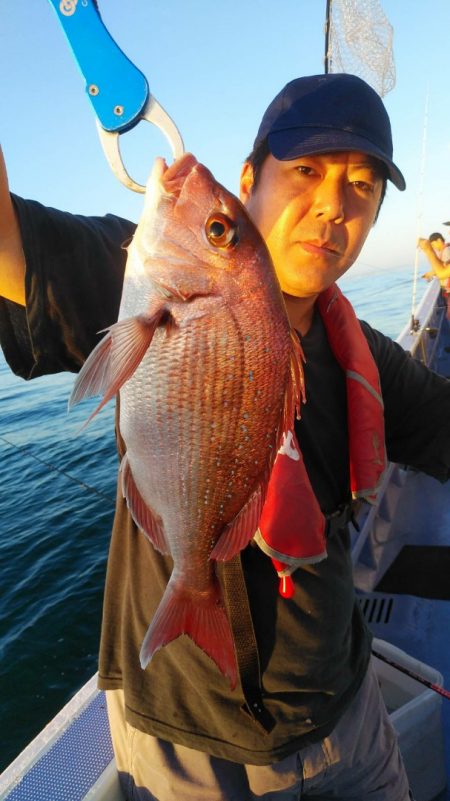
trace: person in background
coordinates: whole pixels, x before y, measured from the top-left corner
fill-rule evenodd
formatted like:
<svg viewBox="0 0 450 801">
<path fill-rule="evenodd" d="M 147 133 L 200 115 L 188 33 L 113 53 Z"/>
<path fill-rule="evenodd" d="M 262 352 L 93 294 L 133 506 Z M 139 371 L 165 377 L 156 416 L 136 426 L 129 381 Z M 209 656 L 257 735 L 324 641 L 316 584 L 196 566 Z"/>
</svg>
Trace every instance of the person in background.
<svg viewBox="0 0 450 801">
<path fill-rule="evenodd" d="M 240 682 L 233 692 L 206 655 L 184 636 L 160 651 L 145 672 L 140 669 L 138 653 L 147 625 L 159 603 L 171 569 L 168 559 L 156 551 L 134 524 L 119 491 L 107 570 L 100 653 L 99 686 L 106 690 L 116 761 L 127 800 L 152 801 L 290 801 L 334 798 L 343 801 L 408 801 L 409 788 L 396 737 L 381 695 L 371 658 L 371 637 L 354 593 L 348 522 L 352 513 L 349 434 L 359 420 L 359 408 L 348 406 L 347 370 L 338 361 L 334 348 L 353 312 L 346 306 L 340 323 L 336 315 L 343 305 L 333 283 L 353 265 L 379 213 L 388 181 L 403 191 L 406 182 L 393 160 L 390 120 L 380 98 L 363 80 L 349 74 L 305 76 L 289 82 L 269 105 L 241 174 L 241 199 L 266 240 L 285 299 L 288 316 L 301 341 L 306 356 L 305 373 L 308 400 L 295 427 L 312 488 L 327 522 L 327 559 L 298 568 L 293 574 L 294 594 L 288 599 L 279 596 L 277 576 L 267 555 L 251 544 L 243 550 L 239 564 L 241 586 L 233 599 L 246 626 L 245 647 L 251 651 L 251 661 L 236 643 Z M 135 224 L 112 215 L 98 218 L 67 214 L 9 194 L 4 170 L 0 220 L 0 336 L 5 355 L 15 373 L 26 378 L 61 370 L 78 371 L 98 340 L 97 332 L 117 318 L 126 253 L 120 247 L 133 233 Z M 382 462 L 385 449 L 389 459 L 423 470 L 443 481 L 450 476 L 450 415 L 429 415 L 430 408 L 443 408 L 450 400 L 450 384 L 408 356 L 398 345 L 363 322 L 354 325 L 347 350 L 350 369 L 354 352 L 365 352 L 362 371 L 374 367 L 380 379 L 377 409 L 384 408 L 384 434 L 372 444 Z M 321 300 L 330 290 L 336 302 L 322 309 Z M 374 455 L 370 447 L 364 457 L 373 463 Z M 330 313 L 331 335 L 323 320 Z M 118 431 L 119 452 L 125 448 Z"/>
<path fill-rule="evenodd" d="M 450 276 L 450 245 L 446 244 L 443 235 L 438 232 L 434 232 L 427 238 L 419 238 L 418 243 L 418 247 L 424 252 L 430 263 L 431 270 L 425 273 L 422 277 L 428 280 L 437 277 L 445 294 L 448 294 L 448 284 Z"/>
</svg>

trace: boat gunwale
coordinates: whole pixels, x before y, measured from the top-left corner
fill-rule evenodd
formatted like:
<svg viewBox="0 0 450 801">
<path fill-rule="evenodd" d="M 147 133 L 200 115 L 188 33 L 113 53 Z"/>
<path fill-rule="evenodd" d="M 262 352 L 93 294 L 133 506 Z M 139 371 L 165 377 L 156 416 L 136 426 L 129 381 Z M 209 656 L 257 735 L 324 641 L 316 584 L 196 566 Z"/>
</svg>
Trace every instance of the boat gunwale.
<svg viewBox="0 0 450 801">
<path fill-rule="evenodd" d="M 98 674 L 95 673 L 72 697 L 64 706 L 18 755 L 0 775 L 0 799 L 7 796 L 12 790 L 32 768 L 75 722 L 98 694 L 100 692 L 97 687 Z"/>
</svg>

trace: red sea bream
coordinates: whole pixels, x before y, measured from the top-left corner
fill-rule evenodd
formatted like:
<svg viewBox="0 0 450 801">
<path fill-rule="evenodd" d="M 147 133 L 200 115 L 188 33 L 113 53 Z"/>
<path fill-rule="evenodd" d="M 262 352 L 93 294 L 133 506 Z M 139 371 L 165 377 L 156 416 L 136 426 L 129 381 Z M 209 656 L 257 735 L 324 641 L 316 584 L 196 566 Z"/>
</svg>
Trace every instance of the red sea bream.
<svg viewBox="0 0 450 801">
<path fill-rule="evenodd" d="M 168 168 L 162 159 L 157 159 L 148 184 L 144 211 L 129 250 L 118 323 L 114 324 L 87 360 L 76 382 L 71 402 L 101 392 L 104 397 L 98 409 L 119 391 L 120 395 L 120 431 L 128 449 L 120 467 L 123 491 L 135 522 L 161 553 L 171 553 L 174 569 L 158 609 L 148 629 L 141 650 L 141 664 L 145 668 L 158 649 L 185 633 L 212 658 L 234 687 L 238 678 L 233 641 L 214 561 L 230 559 L 248 544 L 257 529 L 270 471 L 284 432 L 290 427 L 302 392 L 301 355 L 297 337 L 291 334 L 283 299 L 266 246 L 241 203 L 215 180 L 209 171 L 188 153 Z"/>
</svg>

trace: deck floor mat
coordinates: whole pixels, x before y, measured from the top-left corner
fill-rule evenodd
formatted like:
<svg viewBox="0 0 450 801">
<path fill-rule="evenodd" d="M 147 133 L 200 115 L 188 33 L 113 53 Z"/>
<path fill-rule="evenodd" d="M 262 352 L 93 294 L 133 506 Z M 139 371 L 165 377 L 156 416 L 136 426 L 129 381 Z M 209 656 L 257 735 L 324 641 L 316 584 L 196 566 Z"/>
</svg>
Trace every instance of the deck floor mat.
<svg viewBox="0 0 450 801">
<path fill-rule="evenodd" d="M 24 774 L 4 797 L 6 801 L 82 801 L 114 757 L 108 723 L 104 692 L 99 692 L 59 738 L 28 769 L 24 766 Z"/>
<path fill-rule="evenodd" d="M 409 545 L 403 547 L 375 589 L 379 592 L 397 594 L 407 594 L 437 600 L 450 600 L 450 547 L 442 546 L 413 546 Z"/>
</svg>

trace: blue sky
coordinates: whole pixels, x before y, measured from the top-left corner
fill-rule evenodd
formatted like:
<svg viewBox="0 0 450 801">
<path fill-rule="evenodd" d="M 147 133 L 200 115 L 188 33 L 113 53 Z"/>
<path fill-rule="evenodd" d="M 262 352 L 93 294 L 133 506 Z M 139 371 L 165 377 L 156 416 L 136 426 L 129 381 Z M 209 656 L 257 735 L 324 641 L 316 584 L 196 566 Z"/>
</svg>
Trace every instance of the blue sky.
<svg viewBox="0 0 450 801">
<path fill-rule="evenodd" d="M 234 0 L 212 3 L 205 0 L 98 0 L 102 16 L 113 38 L 146 76 L 155 95 L 177 123 L 188 148 L 213 171 L 218 180 L 236 193 L 241 164 L 251 145 L 262 114 L 268 103 L 286 82 L 299 75 L 323 72 L 325 0 Z M 13 191 L 57 207 L 84 214 L 102 214 L 110 211 L 137 221 L 143 198 L 122 187 L 110 171 L 99 144 L 92 109 L 84 93 L 84 85 L 49 0 L 1 0 L 0 48 L 2 113 L 1 139 Z M 414 262 L 416 234 L 426 235 L 435 230 L 450 233 L 441 223 L 450 218 L 449 166 L 450 162 L 450 114 L 448 52 L 450 25 L 450 0 L 411 0 L 408 4 L 395 0 L 381 0 L 384 11 L 394 28 L 394 51 L 397 79 L 395 88 L 384 98 L 393 127 L 395 160 L 407 179 L 407 191 L 401 194 L 391 185 L 379 219 L 363 251 L 356 270 L 396 267 Z M 143 183 L 156 155 L 171 156 L 165 140 L 154 127 L 143 123 L 121 138 L 123 156 L 129 171 Z"/>
</svg>

